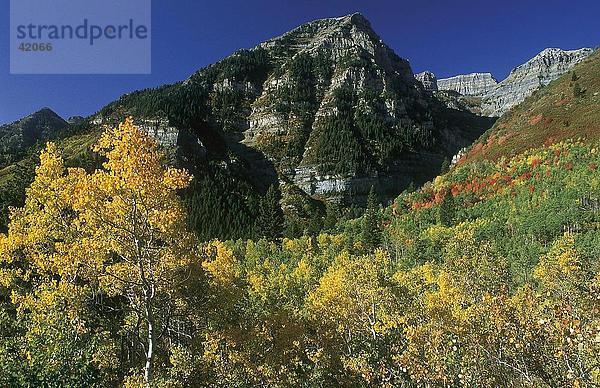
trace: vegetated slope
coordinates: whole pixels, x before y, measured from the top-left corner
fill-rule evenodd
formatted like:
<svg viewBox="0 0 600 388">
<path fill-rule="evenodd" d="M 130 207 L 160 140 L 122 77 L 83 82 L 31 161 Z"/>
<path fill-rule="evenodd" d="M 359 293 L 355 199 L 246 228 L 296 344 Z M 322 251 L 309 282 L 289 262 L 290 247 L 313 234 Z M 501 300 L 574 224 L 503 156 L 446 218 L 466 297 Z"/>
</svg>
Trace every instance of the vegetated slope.
<svg viewBox="0 0 600 388">
<path fill-rule="evenodd" d="M 408 344 L 402 358 L 411 376 L 423 383 L 440 384 L 458 378 L 464 386 L 542 386 L 593 385 L 598 383 L 598 292 L 600 285 L 600 176 L 600 141 L 596 140 L 567 140 L 533 148 L 494 162 L 480 159 L 456 167 L 416 192 L 401 195 L 394 206 L 386 232 L 392 258 L 403 270 L 395 275 L 395 279 L 401 279 L 416 296 L 416 312 L 406 314 Z"/>
<path fill-rule="evenodd" d="M 0 169 L 17 161 L 23 157 L 29 147 L 33 146 L 38 142 L 43 142 L 64 136 L 70 125 L 49 108 L 44 108 L 26 117 L 12 123 L 0 126 Z"/>
<path fill-rule="evenodd" d="M 470 148 L 459 162 L 466 163 L 483 159 L 496 160 L 501 157 L 519 154 L 525 150 L 560 141 L 564 139 L 583 137 L 591 140 L 600 137 L 600 59 L 600 52 L 596 52 L 579 64 L 569 73 L 536 92 L 522 103 L 508 112 Z"/>
</svg>

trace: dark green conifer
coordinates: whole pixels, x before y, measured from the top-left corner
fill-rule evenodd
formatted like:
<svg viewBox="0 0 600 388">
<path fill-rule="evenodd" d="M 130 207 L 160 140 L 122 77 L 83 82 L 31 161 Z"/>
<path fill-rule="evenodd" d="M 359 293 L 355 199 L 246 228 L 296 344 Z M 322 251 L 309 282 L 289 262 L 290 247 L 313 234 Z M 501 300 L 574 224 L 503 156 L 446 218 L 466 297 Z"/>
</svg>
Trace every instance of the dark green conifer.
<svg viewBox="0 0 600 388">
<path fill-rule="evenodd" d="M 379 243 L 381 239 L 381 232 L 379 226 L 379 220 L 377 196 L 374 187 L 372 186 L 367 199 L 367 207 L 363 216 L 361 236 L 362 241 L 367 247 L 372 248 L 376 247 Z"/>
<path fill-rule="evenodd" d="M 271 185 L 264 197 L 260 200 L 259 209 L 256 225 L 256 235 L 274 241 L 281 239 L 283 232 L 284 218 L 280 203 L 281 197 L 280 191 L 278 189 L 275 185 Z"/>
</svg>

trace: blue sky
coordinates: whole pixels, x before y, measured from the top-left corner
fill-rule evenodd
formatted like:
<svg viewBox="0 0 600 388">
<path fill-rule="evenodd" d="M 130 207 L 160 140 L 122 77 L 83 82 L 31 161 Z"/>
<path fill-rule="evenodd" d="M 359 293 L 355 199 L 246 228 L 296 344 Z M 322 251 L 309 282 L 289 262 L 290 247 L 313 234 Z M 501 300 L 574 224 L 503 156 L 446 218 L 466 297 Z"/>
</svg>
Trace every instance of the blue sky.
<svg viewBox="0 0 600 388">
<path fill-rule="evenodd" d="M 152 39 L 152 75 L 9 75 L 8 29 L 9 23 L 9 0 L 1 0 L 0 12 L 0 123 L 10 122 L 47 105 L 64 117 L 75 115 L 89 115 L 126 92 L 182 80 L 198 69 L 222 58 L 241 48 L 248 48 L 310 20 L 360 12 L 370 20 L 374 29 L 397 54 L 409 60 L 414 71 L 431 70 L 441 77 L 477 71 L 489 71 L 501 80 L 515 66 L 525 61 L 546 47 L 576 48 L 600 46 L 600 31 L 598 24 L 600 0 L 504 0 L 427 0 L 415 1 L 303 0 L 292 1 L 280 0 L 225 0 L 215 1 L 193 0 L 153 0 Z"/>
</svg>

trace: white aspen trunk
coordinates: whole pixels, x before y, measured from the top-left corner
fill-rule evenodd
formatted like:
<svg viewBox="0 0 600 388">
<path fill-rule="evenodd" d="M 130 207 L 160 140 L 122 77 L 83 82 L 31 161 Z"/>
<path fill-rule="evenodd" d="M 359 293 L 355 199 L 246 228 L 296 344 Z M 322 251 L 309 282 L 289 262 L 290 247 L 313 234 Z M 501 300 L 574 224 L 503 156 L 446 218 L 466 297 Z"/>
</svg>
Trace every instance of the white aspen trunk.
<svg viewBox="0 0 600 388">
<path fill-rule="evenodd" d="M 148 326 L 148 340 L 146 356 L 145 373 L 144 375 L 146 384 L 147 387 L 151 387 L 153 368 L 153 351 L 154 343 L 153 324 L 149 319 Z"/>
<path fill-rule="evenodd" d="M 147 294 L 146 308 L 148 336 L 147 337 L 147 343 L 146 360 L 144 372 L 144 376 L 146 384 L 146 387 L 150 388 L 152 386 L 153 374 L 153 364 L 154 342 L 154 321 L 152 308 L 151 303 L 151 298 Z"/>
</svg>

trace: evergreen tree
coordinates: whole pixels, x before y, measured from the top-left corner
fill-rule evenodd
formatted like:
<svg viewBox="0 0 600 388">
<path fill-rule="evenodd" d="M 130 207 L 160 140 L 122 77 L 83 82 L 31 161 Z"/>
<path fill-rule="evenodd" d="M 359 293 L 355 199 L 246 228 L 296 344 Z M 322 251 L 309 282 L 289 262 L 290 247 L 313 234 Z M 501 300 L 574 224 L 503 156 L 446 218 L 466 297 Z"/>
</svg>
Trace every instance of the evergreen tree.
<svg viewBox="0 0 600 388">
<path fill-rule="evenodd" d="M 440 170 L 440 175 L 442 175 L 448 173 L 450 170 L 450 162 L 448 158 L 446 157 L 443 161 Z"/>
<path fill-rule="evenodd" d="M 310 217 L 308 221 L 308 223 L 306 231 L 306 235 L 311 236 L 316 236 L 320 233 L 323 228 L 323 222 L 321 216 L 319 212 L 314 212 Z"/>
<path fill-rule="evenodd" d="M 294 215 L 286 215 L 285 220 L 285 232 L 284 234 L 286 238 L 294 239 L 302 236 L 304 228 L 301 221 L 298 216 Z"/>
<path fill-rule="evenodd" d="M 443 200 L 438 209 L 437 218 L 438 223 L 445 226 L 449 226 L 453 224 L 455 220 L 456 212 L 456 208 L 454 198 L 451 192 L 447 191 L 445 195 Z"/>
<path fill-rule="evenodd" d="M 361 238 L 364 244 L 370 248 L 374 248 L 380 241 L 381 237 L 379 227 L 378 205 L 377 200 L 377 196 L 374 187 L 372 186 L 367 199 L 367 207 L 363 216 L 362 225 Z"/>
<path fill-rule="evenodd" d="M 338 222 L 340 218 L 340 210 L 338 204 L 331 202 L 327 202 L 326 207 L 326 212 L 324 221 L 323 226 L 325 230 L 333 230 Z"/>
<path fill-rule="evenodd" d="M 271 185 L 264 197 L 260 200 L 258 217 L 256 223 L 256 232 L 257 236 L 266 238 L 274 241 L 280 239 L 283 234 L 284 216 L 280 205 L 281 195 L 279 190 L 273 185 Z"/>
<path fill-rule="evenodd" d="M 576 98 L 578 98 L 582 96 L 584 92 L 583 91 L 581 87 L 578 82 L 576 82 L 573 87 L 573 96 Z"/>
</svg>

